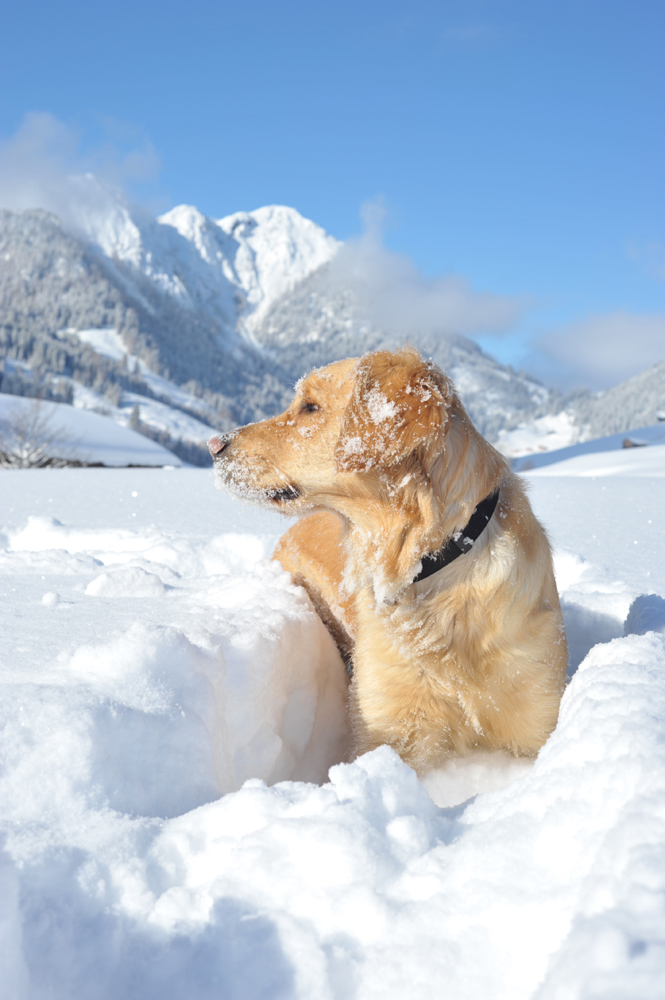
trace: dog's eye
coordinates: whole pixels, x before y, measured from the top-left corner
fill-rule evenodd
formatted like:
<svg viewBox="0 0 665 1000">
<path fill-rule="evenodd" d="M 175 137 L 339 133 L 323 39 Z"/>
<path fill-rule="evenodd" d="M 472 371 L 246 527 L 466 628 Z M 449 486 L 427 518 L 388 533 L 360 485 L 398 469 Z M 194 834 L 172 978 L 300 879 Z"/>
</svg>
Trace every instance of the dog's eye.
<svg viewBox="0 0 665 1000">
<path fill-rule="evenodd" d="M 319 411 L 319 407 L 316 403 L 308 402 L 304 403 L 301 409 L 301 412 L 306 412 L 311 413 Z"/>
</svg>

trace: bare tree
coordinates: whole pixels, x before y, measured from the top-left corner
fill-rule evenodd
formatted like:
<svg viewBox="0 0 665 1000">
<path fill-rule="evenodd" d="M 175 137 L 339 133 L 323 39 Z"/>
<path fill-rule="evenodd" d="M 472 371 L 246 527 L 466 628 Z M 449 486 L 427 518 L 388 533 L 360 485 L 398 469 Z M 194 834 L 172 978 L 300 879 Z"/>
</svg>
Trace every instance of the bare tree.
<svg viewBox="0 0 665 1000">
<path fill-rule="evenodd" d="M 81 440 L 73 437 L 62 427 L 53 422 L 53 411 L 49 405 L 38 399 L 33 399 L 17 405 L 0 418 L 0 468 L 60 468 L 74 465 L 79 466 L 87 464 L 80 453 Z"/>
</svg>

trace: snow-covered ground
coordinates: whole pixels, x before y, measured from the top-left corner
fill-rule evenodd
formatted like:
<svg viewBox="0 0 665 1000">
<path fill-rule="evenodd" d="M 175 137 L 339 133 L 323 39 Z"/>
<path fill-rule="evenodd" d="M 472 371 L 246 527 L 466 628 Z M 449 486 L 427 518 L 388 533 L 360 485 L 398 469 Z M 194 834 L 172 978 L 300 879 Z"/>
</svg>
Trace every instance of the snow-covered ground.
<svg viewBox="0 0 665 1000">
<path fill-rule="evenodd" d="M 124 391 L 119 405 L 115 406 L 106 398 L 93 390 L 78 383 L 74 383 L 74 407 L 86 411 L 92 411 L 101 415 L 110 422 L 114 422 L 121 427 L 129 428 L 134 406 L 138 406 L 139 420 L 155 431 L 166 431 L 174 440 L 202 446 L 220 428 L 204 422 L 176 408 L 149 397 Z"/>
<path fill-rule="evenodd" d="M 535 763 L 490 755 L 453 762 L 423 783 L 386 747 L 346 764 L 345 673 L 336 650 L 305 597 L 268 555 L 286 523 L 272 514 L 244 507 L 213 489 L 211 473 L 201 470 L 55 470 L 0 473 L 0 567 L 3 596 L 0 817 L 5 835 L 0 861 L 0 960 L 4 996 L 29 1000 L 264 998 L 422 1000 L 445 995 L 456 1000 L 648 1000 L 663 997 L 665 963 L 665 482 L 633 473 L 627 464 L 604 478 L 530 475 L 533 505 L 551 533 L 571 652 L 571 675 L 558 727 Z"/>
<path fill-rule="evenodd" d="M 41 437 L 48 442 L 46 450 L 52 457 L 69 459 L 91 464 L 98 463 L 111 467 L 181 465 L 180 460 L 169 450 L 130 429 L 87 409 L 80 409 L 67 405 L 0 393 L 0 437 L 15 434 L 18 420 L 37 425 L 37 438 Z"/>
<path fill-rule="evenodd" d="M 595 470 L 610 469 L 621 470 L 626 462 L 626 470 L 642 468 L 644 475 L 658 474 L 655 470 L 662 467 L 662 458 L 658 458 L 658 446 L 665 446 L 665 421 L 654 425 L 580 442 L 572 445 L 513 458 L 511 465 L 517 471 L 524 472 L 554 466 L 546 475 L 591 475 L 614 474 Z M 616 453 L 621 451 L 631 453 L 630 457 Z M 639 452 L 639 457 L 634 453 Z"/>
<path fill-rule="evenodd" d="M 575 443 L 579 438 L 581 429 L 574 421 L 571 413 L 565 410 L 555 414 L 547 414 L 532 421 L 524 423 L 512 430 L 504 430 L 500 431 L 495 445 L 500 452 L 509 458 L 513 458 L 565 448 Z"/>
<path fill-rule="evenodd" d="M 151 397 L 124 391 L 117 407 L 93 389 L 71 380 L 74 393 L 73 405 L 79 409 L 93 410 L 110 418 L 125 427 L 129 426 L 133 406 L 138 405 L 140 421 L 157 432 L 165 431 L 176 441 L 201 445 L 218 430 L 219 418 L 211 406 L 151 370 L 143 361 L 128 353 L 121 337 L 113 327 L 83 330 L 65 330 L 60 332 L 76 336 L 80 341 L 90 344 L 97 353 L 117 361 L 125 358 L 128 366 L 137 368 L 143 380 L 158 398 Z M 191 416 L 192 412 L 198 414 L 201 419 Z M 191 411 L 186 414 L 182 408 Z"/>
</svg>

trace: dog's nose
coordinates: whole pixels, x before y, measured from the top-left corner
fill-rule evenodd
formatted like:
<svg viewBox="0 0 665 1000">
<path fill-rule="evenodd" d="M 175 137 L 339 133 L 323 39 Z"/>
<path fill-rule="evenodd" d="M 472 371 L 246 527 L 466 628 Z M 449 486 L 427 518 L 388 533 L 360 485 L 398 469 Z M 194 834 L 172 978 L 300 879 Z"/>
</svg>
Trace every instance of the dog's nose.
<svg viewBox="0 0 665 1000">
<path fill-rule="evenodd" d="M 208 442 L 208 447 L 211 454 L 214 457 L 221 454 L 227 446 L 228 440 L 220 436 L 213 436 Z"/>
</svg>

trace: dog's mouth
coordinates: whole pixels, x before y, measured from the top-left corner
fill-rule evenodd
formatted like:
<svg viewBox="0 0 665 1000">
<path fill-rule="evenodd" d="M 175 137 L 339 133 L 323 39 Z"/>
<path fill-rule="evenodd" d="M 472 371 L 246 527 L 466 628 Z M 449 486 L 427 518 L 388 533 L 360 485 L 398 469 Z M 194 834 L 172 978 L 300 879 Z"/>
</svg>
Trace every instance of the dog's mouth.
<svg viewBox="0 0 665 1000">
<path fill-rule="evenodd" d="M 292 501 L 298 499 L 300 495 L 300 491 L 294 485 L 289 485 L 282 488 L 274 488 L 266 490 L 266 494 L 271 501 L 275 503 L 280 503 Z"/>
</svg>

